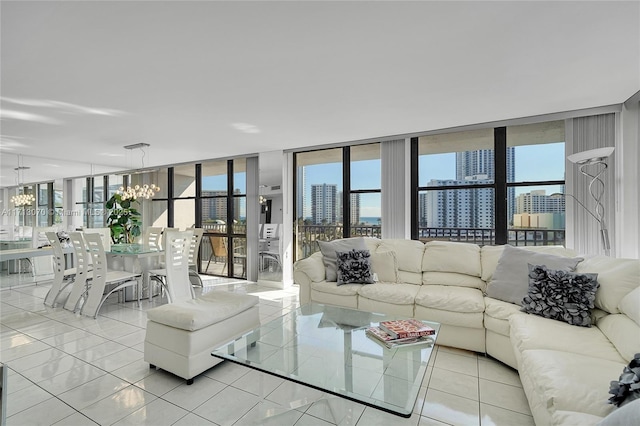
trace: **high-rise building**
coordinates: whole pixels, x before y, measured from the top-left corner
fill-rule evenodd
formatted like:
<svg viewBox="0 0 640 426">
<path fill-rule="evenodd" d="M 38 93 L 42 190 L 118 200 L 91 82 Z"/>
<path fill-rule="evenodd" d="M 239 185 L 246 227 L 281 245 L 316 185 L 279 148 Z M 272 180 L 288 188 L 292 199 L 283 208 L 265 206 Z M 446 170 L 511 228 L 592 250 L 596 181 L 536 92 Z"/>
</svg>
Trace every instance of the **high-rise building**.
<svg viewBox="0 0 640 426">
<path fill-rule="evenodd" d="M 560 196 L 556 197 L 547 195 L 545 190 L 534 190 L 530 192 L 518 195 L 516 199 L 516 214 L 529 213 L 565 213 L 565 196 Z"/>
<path fill-rule="evenodd" d="M 495 225 L 495 197 L 493 188 L 468 188 L 466 189 L 448 189 L 433 191 L 428 191 L 419 195 L 419 223 L 421 227 L 440 228 L 485 228 L 492 229 Z M 460 152 L 456 152 L 456 180 L 432 180 L 426 185 L 430 187 L 445 186 L 458 186 L 467 185 L 471 183 L 493 183 L 495 176 L 494 151 L 489 149 Z M 515 179 L 515 147 L 507 147 L 507 180 L 512 183 Z M 515 188 L 508 188 L 508 219 L 512 222 L 516 204 L 515 195 Z"/>
<path fill-rule="evenodd" d="M 216 191 L 202 190 L 202 221 L 221 220 L 227 223 L 227 191 Z M 234 212 L 237 218 L 241 214 L 240 207 L 240 198 L 236 197 L 234 199 Z M 239 194 L 241 190 L 237 189 L 233 192 Z M 217 197 L 215 198 L 205 198 L 207 197 Z"/>
<path fill-rule="evenodd" d="M 361 193 L 351 193 L 350 196 L 350 224 L 360 224 L 360 207 Z"/>
<path fill-rule="evenodd" d="M 493 228 L 494 224 L 493 205 L 493 188 L 466 189 L 454 189 L 432 190 L 420 195 L 419 200 L 421 216 L 419 220 L 422 226 L 433 228 Z M 490 182 L 486 175 L 469 176 L 464 180 L 432 180 L 426 184 L 430 187 L 445 186 L 459 186 L 468 184 L 471 179 L 479 183 Z"/>
<path fill-rule="evenodd" d="M 494 151 L 487 149 L 485 150 L 479 150 L 460 152 L 456 152 L 456 181 L 462 181 L 473 176 L 486 175 L 489 181 L 493 181 L 495 177 L 495 170 Z M 507 182 L 515 182 L 515 147 L 507 147 L 506 157 L 507 155 Z M 507 217 L 510 223 L 511 223 L 516 207 L 515 192 L 515 188 L 509 187 L 507 190 Z M 489 213 L 492 217 L 495 216 L 494 207 L 495 203 L 491 202 L 491 210 Z"/>
<path fill-rule="evenodd" d="M 311 185 L 311 214 L 313 224 L 332 224 L 337 222 L 337 184 L 315 184 Z"/>
</svg>

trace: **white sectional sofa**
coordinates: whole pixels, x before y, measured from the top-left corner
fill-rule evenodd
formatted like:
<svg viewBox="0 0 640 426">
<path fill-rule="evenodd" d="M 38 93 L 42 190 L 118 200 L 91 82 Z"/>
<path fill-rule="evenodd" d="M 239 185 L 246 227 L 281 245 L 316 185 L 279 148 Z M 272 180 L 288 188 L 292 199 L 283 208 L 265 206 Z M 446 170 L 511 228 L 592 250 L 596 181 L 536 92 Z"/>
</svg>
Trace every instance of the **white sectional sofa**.
<svg viewBox="0 0 640 426">
<path fill-rule="evenodd" d="M 595 308 L 591 310 L 593 327 L 582 327 L 522 312 L 520 305 L 487 296 L 487 288 L 491 289 L 493 277 L 504 250 L 504 246 L 480 246 L 468 243 L 402 240 L 364 238 L 366 249 L 370 251 L 373 271 L 385 279 L 373 284 L 338 284 L 334 281 L 327 281 L 322 252 L 318 252 L 294 264 L 294 280 L 300 287 L 300 303 L 316 302 L 441 322 L 438 344 L 485 353 L 518 370 L 536 424 L 580 425 L 597 423 L 616 408 L 607 402 L 610 381 L 618 379 L 623 369 L 640 349 L 640 260 L 610 258 L 602 256 L 583 256 L 574 272 L 581 273 L 597 273 L 599 286 L 595 296 Z M 526 247 L 534 261 L 537 253 L 575 259 L 575 253 L 562 247 Z M 524 279 L 528 281 L 528 270 L 524 270 Z"/>
</svg>

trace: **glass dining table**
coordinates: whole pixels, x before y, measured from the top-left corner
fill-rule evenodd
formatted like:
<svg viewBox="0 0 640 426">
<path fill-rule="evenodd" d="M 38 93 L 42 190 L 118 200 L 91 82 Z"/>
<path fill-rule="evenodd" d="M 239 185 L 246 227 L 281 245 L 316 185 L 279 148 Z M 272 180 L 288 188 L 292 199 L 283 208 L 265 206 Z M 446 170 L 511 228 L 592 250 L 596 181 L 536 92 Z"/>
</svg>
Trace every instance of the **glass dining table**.
<svg viewBox="0 0 640 426">
<path fill-rule="evenodd" d="M 148 298 L 150 302 L 159 292 L 159 287 L 153 286 L 150 277 L 150 270 L 161 268 L 161 260 L 165 253 L 162 249 L 157 246 L 153 246 L 144 244 L 112 244 L 106 252 L 108 267 L 115 270 L 119 269 L 130 272 L 138 273 L 142 273 L 142 298 Z M 124 290 L 125 294 L 125 301 L 133 301 L 138 299 L 134 289 L 129 287 Z"/>
</svg>

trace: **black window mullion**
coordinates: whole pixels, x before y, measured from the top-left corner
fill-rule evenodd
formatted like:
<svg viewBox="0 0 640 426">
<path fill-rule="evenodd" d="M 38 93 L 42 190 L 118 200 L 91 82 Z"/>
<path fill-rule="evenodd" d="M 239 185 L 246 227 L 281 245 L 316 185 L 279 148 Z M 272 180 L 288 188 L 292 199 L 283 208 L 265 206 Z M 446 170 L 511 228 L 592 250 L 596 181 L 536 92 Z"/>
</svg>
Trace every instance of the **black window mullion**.
<svg viewBox="0 0 640 426">
<path fill-rule="evenodd" d="M 233 176 L 234 171 L 233 166 L 233 160 L 227 160 L 227 215 L 226 236 L 228 244 L 227 245 L 227 276 L 231 278 L 234 276 L 233 265 L 233 220 L 234 216 L 233 201 L 234 201 L 233 192 L 234 183 Z"/>
<path fill-rule="evenodd" d="M 202 225 L 202 164 L 195 164 L 195 182 L 196 186 L 195 205 L 195 227 L 199 229 Z"/>
<path fill-rule="evenodd" d="M 52 226 L 54 223 L 55 210 L 54 201 L 55 197 L 54 196 L 54 185 L 52 181 L 47 184 L 47 212 L 48 216 L 47 220 L 48 226 Z"/>
<path fill-rule="evenodd" d="M 418 174 L 419 140 L 418 136 L 411 138 L 411 147 L 410 145 L 411 153 L 410 175 L 411 195 L 410 203 L 411 219 L 411 239 L 415 240 L 419 240 L 418 213 L 418 196 L 419 192 L 418 185 L 419 185 Z"/>
<path fill-rule="evenodd" d="M 343 219 L 343 238 L 348 238 L 350 235 L 350 206 L 350 190 L 351 186 L 350 181 L 350 147 L 346 146 L 343 149 L 343 190 L 342 199 L 343 209 L 342 213 Z"/>
<path fill-rule="evenodd" d="M 508 240 L 508 222 L 507 167 L 507 150 L 506 127 L 498 127 L 494 129 L 494 162 L 495 178 L 494 176 L 495 192 L 494 198 L 495 206 L 495 245 L 506 244 Z"/>
<path fill-rule="evenodd" d="M 174 227 L 174 205 L 175 207 L 174 200 L 174 168 L 170 166 L 167 170 L 167 185 L 168 197 L 167 204 L 168 202 L 167 211 L 168 209 L 167 216 L 167 221 L 168 227 Z"/>
</svg>

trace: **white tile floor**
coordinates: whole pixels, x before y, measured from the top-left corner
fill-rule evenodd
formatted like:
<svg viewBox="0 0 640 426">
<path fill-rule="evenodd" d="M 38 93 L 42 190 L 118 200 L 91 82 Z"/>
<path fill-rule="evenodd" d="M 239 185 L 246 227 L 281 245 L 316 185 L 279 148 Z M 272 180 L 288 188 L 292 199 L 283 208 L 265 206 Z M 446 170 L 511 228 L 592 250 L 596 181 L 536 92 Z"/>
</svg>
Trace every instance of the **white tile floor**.
<svg viewBox="0 0 640 426">
<path fill-rule="evenodd" d="M 161 370 L 151 370 L 143 360 L 143 343 L 147 309 L 163 302 L 158 299 L 137 308 L 134 303 L 118 304 L 114 302 L 104 306 L 96 320 L 78 316 L 59 308 L 47 308 L 42 304 L 49 285 L 36 285 L 0 291 L 0 359 L 9 366 L 7 409 L 7 425 L 119 425 L 138 424 L 161 425 L 328 425 L 332 424 L 365 426 L 378 425 L 534 425 L 517 373 L 495 360 L 470 352 L 444 347 L 437 347 L 426 375 L 412 416 L 407 419 L 396 416 L 244 367 L 224 362 L 197 377 L 193 385 L 187 386 L 183 380 Z M 267 322 L 298 306 L 297 288 L 278 290 L 253 283 L 222 284 L 210 279 L 203 291 L 230 291 L 260 295 L 260 316 L 262 322 Z"/>
</svg>

